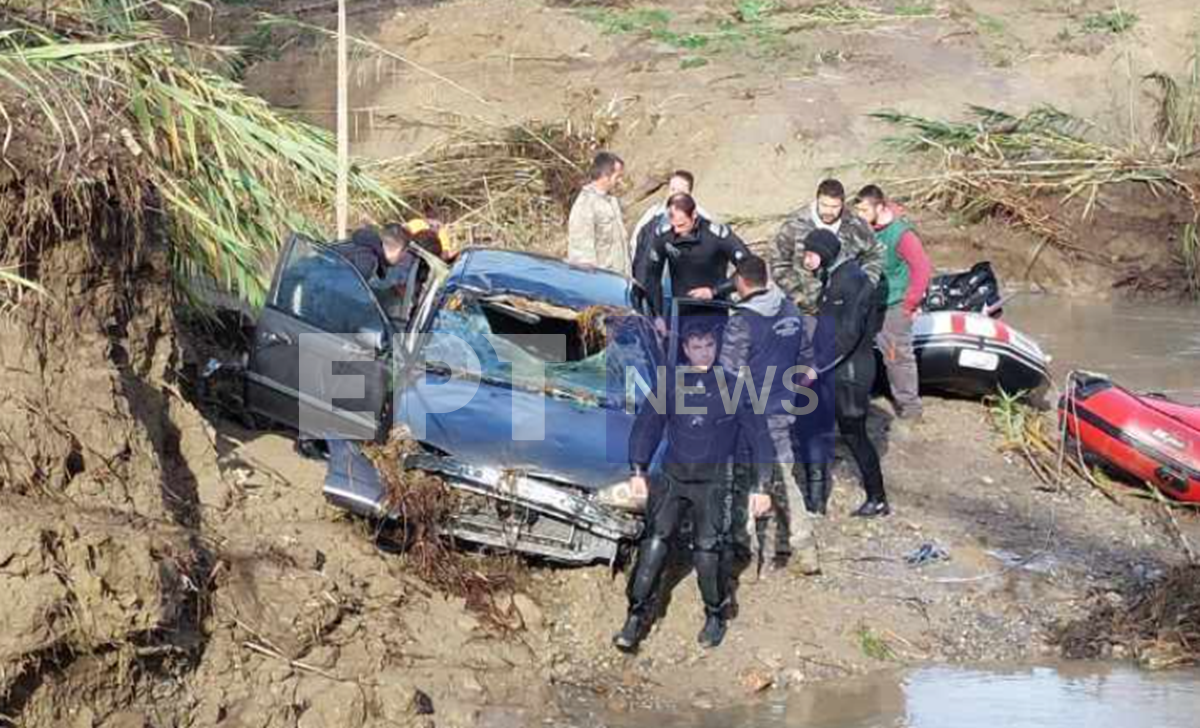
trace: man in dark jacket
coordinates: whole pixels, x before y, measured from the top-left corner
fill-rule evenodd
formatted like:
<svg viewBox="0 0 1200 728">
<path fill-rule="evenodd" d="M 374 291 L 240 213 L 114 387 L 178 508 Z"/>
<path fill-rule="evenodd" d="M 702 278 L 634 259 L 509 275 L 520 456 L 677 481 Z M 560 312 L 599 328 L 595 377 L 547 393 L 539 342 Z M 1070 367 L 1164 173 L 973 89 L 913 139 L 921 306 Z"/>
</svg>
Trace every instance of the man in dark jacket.
<svg viewBox="0 0 1200 728">
<path fill-rule="evenodd" d="M 336 245 L 335 250 L 348 260 L 368 282 L 376 278 L 385 278 L 388 268 L 398 264 L 404 256 L 407 244 L 407 238 L 401 225 L 386 225 L 382 233 L 373 226 L 365 226 L 357 229 L 352 233 L 350 241 Z"/>
<path fill-rule="evenodd" d="M 751 254 L 738 264 L 735 282 L 740 299 L 724 329 L 720 363 L 727 382 L 745 368 L 750 378 L 744 383 L 758 392 L 767 392 L 767 402 L 758 409 L 745 393 L 739 401 L 739 431 L 752 453 L 748 459 L 743 454 L 735 467 L 731 539 L 736 543 L 746 531 L 747 492 L 765 492 L 769 495 L 776 526 L 775 558 L 779 567 L 791 560 L 801 573 L 808 575 L 819 573 L 819 561 L 811 527 L 804 515 L 792 520 L 789 505 L 790 492 L 802 493 L 793 472 L 796 461 L 792 439 L 795 422 L 795 391 L 788 387 L 788 377 L 796 365 L 804 342 L 805 330 L 799 309 L 776 287 L 769 284 L 767 265 L 760 257 Z M 760 518 L 757 527 L 765 529 L 767 518 Z"/>
<path fill-rule="evenodd" d="M 719 335 L 704 317 L 692 317 L 682 335 L 683 354 L 692 371 L 681 371 L 680 387 L 669 385 L 661 411 L 650 401 L 638 416 L 630 434 L 631 485 L 634 493 L 648 492 L 646 528 L 628 586 L 629 612 L 623 628 L 612 640 L 617 649 L 629 652 L 636 650 L 652 620 L 655 595 L 670 552 L 670 545 L 684 518 L 690 516 L 693 527 L 693 560 L 707 619 L 697 639 L 706 648 L 718 647 L 725 635 L 729 582 L 725 573 L 729 507 L 728 466 L 734 450 L 737 412 L 727 412 L 712 367 L 717 357 Z M 666 442 L 662 477 L 651 484 L 646 483 L 650 462 L 665 436 Z M 754 506 L 766 510 L 763 503 Z"/>
<path fill-rule="evenodd" d="M 741 239 L 726 225 L 712 222 L 698 215 L 696 203 L 690 195 L 679 192 L 668 199 L 666 219 L 655 226 L 646 226 L 641 234 L 648 237 L 634 276 L 646 291 L 650 302 L 660 314 L 665 314 L 662 286 L 664 266 L 669 268 L 673 296 L 712 300 L 728 295 L 733 289 L 728 269 L 750 253 Z"/>
<path fill-rule="evenodd" d="M 834 355 L 833 370 L 835 410 L 838 428 L 860 470 L 867 499 L 852 515 L 860 517 L 886 516 L 890 513 L 878 454 L 868 436 L 866 426 L 870 394 L 876 374 L 873 342 L 880 325 L 880 310 L 876 301 L 875 288 L 859 264 L 851 258 L 839 257 L 841 244 L 837 236 L 827 230 L 815 230 L 805 240 L 803 266 L 821 280 L 822 288 L 818 301 L 820 326 L 833 326 Z M 830 447 L 824 452 L 809 452 L 807 457 L 809 488 L 818 512 L 824 512 L 831 484 L 828 467 L 820 468 L 819 463 L 829 463 L 832 455 Z M 819 475 L 814 474 L 814 466 L 821 469 Z"/>
</svg>

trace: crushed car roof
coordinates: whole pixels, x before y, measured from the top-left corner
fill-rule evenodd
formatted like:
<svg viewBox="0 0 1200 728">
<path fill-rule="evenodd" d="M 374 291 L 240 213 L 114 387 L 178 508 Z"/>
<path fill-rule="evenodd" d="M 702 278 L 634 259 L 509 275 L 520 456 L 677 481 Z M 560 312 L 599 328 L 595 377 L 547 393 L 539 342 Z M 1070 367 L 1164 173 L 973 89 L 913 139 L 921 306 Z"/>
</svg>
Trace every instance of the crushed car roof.
<svg viewBox="0 0 1200 728">
<path fill-rule="evenodd" d="M 527 252 L 475 248 L 464 251 L 452 272 L 448 285 L 470 288 L 488 292 L 518 292 L 529 297 L 544 300 L 577 309 L 598 305 L 631 307 L 631 280 L 607 270 L 572 265 L 561 260 Z"/>
</svg>

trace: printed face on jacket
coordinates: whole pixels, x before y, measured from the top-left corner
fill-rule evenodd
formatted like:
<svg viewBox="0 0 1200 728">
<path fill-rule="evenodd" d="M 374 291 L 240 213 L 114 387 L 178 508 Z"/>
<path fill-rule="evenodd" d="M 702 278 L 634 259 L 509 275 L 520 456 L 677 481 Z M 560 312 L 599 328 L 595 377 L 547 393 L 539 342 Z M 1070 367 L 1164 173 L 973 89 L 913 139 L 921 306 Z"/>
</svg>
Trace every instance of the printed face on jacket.
<svg viewBox="0 0 1200 728">
<path fill-rule="evenodd" d="M 717 353 L 717 344 L 715 335 L 709 331 L 705 333 L 689 336 L 683 344 L 683 352 L 689 366 L 693 366 L 705 370 L 709 369 L 716 361 Z"/>
</svg>

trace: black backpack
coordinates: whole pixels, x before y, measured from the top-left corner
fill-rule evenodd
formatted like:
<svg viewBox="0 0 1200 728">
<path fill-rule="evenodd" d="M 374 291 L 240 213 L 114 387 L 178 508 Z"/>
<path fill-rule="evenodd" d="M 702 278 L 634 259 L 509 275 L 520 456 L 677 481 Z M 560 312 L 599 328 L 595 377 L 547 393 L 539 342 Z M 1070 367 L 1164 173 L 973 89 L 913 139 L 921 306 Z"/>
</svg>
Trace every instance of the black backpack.
<svg viewBox="0 0 1200 728">
<path fill-rule="evenodd" d="M 990 262 L 984 261 L 976 264 L 969 270 L 936 275 L 932 279 L 921 307 L 926 311 L 964 311 L 985 312 L 997 317 L 1000 313 L 998 306 L 1001 301 L 998 281 Z"/>
</svg>

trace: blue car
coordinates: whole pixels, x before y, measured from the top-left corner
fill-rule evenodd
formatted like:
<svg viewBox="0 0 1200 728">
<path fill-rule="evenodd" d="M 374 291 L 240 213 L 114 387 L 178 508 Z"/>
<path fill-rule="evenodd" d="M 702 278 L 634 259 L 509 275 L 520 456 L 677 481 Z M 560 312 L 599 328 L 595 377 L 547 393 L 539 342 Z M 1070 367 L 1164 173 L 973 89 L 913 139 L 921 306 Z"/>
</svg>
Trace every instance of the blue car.
<svg viewBox="0 0 1200 728">
<path fill-rule="evenodd" d="M 266 304 L 259 316 L 246 375 L 248 409 L 310 437 L 330 441 L 330 458 L 324 493 L 331 503 L 365 517 L 395 519 L 379 475 L 363 453 L 363 446 L 397 437 L 413 441 L 401 466 L 436 474 L 464 496 L 443 533 L 459 541 L 575 564 L 610 561 L 641 532 L 640 515 L 627 496 L 629 428 L 644 398 L 630 371 L 652 385 L 661 354 L 647 303 L 635 283 L 619 275 L 524 252 L 474 248 L 463 251 L 451 266 L 417 248 L 383 280 L 367 280 L 332 247 L 294 235 L 284 248 Z"/>
</svg>

